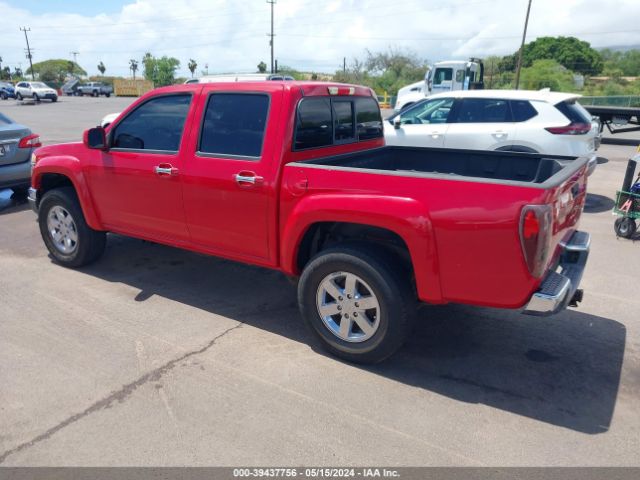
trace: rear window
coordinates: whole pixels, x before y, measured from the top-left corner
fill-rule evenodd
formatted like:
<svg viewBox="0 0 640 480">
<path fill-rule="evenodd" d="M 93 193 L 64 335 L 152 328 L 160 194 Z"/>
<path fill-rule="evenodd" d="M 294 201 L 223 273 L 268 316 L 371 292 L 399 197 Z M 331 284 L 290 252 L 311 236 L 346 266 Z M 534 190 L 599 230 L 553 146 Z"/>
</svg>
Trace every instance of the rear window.
<svg viewBox="0 0 640 480">
<path fill-rule="evenodd" d="M 263 94 L 217 93 L 209 97 L 202 128 L 198 152 L 203 153 L 239 157 L 260 158 L 269 107 L 269 97 Z"/>
<path fill-rule="evenodd" d="M 531 118 L 535 117 L 538 113 L 529 101 L 523 100 L 511 100 L 511 106 L 513 118 L 513 122 L 523 122 Z"/>
<path fill-rule="evenodd" d="M 295 136 L 295 149 L 297 150 L 331 145 L 333 143 L 332 120 L 331 106 L 330 99 L 321 97 L 304 99 L 299 103 L 297 125 Z"/>
<path fill-rule="evenodd" d="M 298 150 L 328 146 L 335 144 L 348 143 L 379 138 L 383 135 L 382 121 L 379 108 L 376 100 L 370 97 L 362 97 L 348 98 L 313 97 L 303 99 L 298 106 L 294 145 L 294 149 Z"/>
<path fill-rule="evenodd" d="M 573 123 L 590 123 L 591 121 L 585 109 L 575 101 L 562 101 L 554 106 L 569 119 Z"/>
<path fill-rule="evenodd" d="M 381 114 L 377 101 L 373 98 L 361 97 L 356 99 L 356 119 L 358 139 L 361 140 L 368 140 L 383 137 L 383 128 Z"/>
</svg>

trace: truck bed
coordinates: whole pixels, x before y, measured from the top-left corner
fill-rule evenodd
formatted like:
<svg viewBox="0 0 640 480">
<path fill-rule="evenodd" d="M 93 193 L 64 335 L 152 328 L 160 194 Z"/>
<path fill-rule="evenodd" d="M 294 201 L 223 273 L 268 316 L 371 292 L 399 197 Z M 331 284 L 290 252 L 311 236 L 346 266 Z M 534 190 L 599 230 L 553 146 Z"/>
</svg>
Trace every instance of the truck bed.
<svg viewBox="0 0 640 480">
<path fill-rule="evenodd" d="M 461 179 L 506 183 L 527 184 L 544 188 L 549 188 L 560 183 L 590 160 L 586 157 L 571 157 L 512 152 L 481 151 L 388 146 L 380 148 L 351 154 L 321 158 L 304 162 L 305 165 L 317 165 L 370 170 L 388 174 L 395 172 L 401 175 L 412 175 L 451 178 L 461 177 Z"/>
</svg>

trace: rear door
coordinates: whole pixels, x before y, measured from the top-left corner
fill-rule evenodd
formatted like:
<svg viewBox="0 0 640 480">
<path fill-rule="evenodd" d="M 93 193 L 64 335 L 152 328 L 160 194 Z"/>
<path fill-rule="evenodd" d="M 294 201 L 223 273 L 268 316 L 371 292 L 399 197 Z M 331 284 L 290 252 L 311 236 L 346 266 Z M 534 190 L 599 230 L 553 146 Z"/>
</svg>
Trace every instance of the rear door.
<svg viewBox="0 0 640 480">
<path fill-rule="evenodd" d="M 284 126 L 279 120 L 284 86 L 278 82 L 261 84 L 259 92 L 250 84 L 239 84 L 230 89 L 228 84 L 208 84 L 197 115 L 198 126 L 192 133 L 189 156 L 183 175 L 185 214 L 192 242 L 222 255 L 262 263 L 274 263 L 275 250 L 268 247 L 275 240 L 276 210 L 276 173 L 280 156 L 274 149 L 274 139 L 282 137 Z"/>
<path fill-rule="evenodd" d="M 445 137 L 448 133 L 450 119 L 454 102 L 453 98 L 446 97 L 433 99 L 418 103 L 399 114 L 400 122 L 400 129 L 394 126 L 395 117 L 386 122 L 384 128 L 386 145 L 393 145 L 423 147 L 443 147 L 445 143 Z"/>
<path fill-rule="evenodd" d="M 515 129 L 508 100 L 493 98 L 462 98 L 457 101 L 455 117 L 449 127 L 444 144 L 446 148 L 482 150 L 494 150 L 507 148 L 513 144 Z"/>
</svg>

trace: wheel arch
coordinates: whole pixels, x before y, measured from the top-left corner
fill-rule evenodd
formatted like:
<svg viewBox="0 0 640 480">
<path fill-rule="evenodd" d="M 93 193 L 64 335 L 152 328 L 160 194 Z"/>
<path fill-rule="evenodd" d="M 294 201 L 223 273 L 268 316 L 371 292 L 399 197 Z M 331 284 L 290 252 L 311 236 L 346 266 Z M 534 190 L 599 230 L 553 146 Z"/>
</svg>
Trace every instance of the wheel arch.
<svg viewBox="0 0 640 480">
<path fill-rule="evenodd" d="M 327 200 L 330 204 L 324 205 L 317 197 L 313 201 L 313 209 L 302 200 L 294 211 L 290 214 L 281 234 L 282 246 L 280 257 L 281 266 L 285 273 L 296 276 L 300 274 L 307 262 L 322 249 L 342 243 L 363 242 L 382 248 L 404 261 L 414 278 L 418 295 L 423 300 L 435 303 L 443 302 L 438 273 L 438 265 L 435 238 L 430 219 L 423 205 L 414 200 L 389 197 L 367 198 L 346 198 L 342 202 L 336 203 L 334 198 Z"/>
<path fill-rule="evenodd" d="M 78 163 L 77 159 L 70 159 L 66 157 L 56 157 L 55 164 L 53 162 L 53 157 L 48 157 L 39 161 L 33 169 L 31 184 L 32 187 L 37 190 L 37 196 L 36 205 L 38 206 L 45 193 L 55 188 L 68 187 L 72 187 L 77 195 L 80 206 L 86 221 L 89 226 L 95 230 L 103 230 L 103 227 L 96 214 L 86 181 L 83 173 L 79 169 Z"/>
</svg>

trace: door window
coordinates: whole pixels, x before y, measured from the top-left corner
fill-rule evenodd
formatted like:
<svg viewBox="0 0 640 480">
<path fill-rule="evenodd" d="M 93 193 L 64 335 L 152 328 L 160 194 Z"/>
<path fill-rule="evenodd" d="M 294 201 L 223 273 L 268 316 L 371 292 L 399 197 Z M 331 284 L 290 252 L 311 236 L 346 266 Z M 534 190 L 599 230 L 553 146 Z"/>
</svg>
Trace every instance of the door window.
<svg viewBox="0 0 640 480">
<path fill-rule="evenodd" d="M 120 150 L 134 150 L 170 152 L 174 153 L 178 151 L 185 123 L 191 100 L 191 94 L 180 94 L 153 98 L 138 107 L 117 124 L 113 133 L 113 139 L 112 148 Z"/>
<path fill-rule="evenodd" d="M 401 124 L 436 124 L 447 123 L 453 103 L 453 98 L 438 98 L 420 103 L 407 110 L 400 115 Z"/>
<path fill-rule="evenodd" d="M 256 94 L 214 93 L 209 97 L 201 132 L 198 153 L 203 156 L 209 155 L 237 157 L 257 159 L 261 157 L 263 141 L 268 115 L 269 105 L 269 96 L 264 94 Z"/>
<path fill-rule="evenodd" d="M 433 80 L 433 85 L 439 85 L 447 81 L 451 81 L 453 77 L 453 68 L 436 68 Z"/>
<path fill-rule="evenodd" d="M 471 98 L 465 98 L 460 101 L 460 106 L 458 110 L 457 123 L 494 123 L 511 122 L 511 113 L 509 107 L 508 101 L 499 99 Z"/>
</svg>

